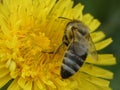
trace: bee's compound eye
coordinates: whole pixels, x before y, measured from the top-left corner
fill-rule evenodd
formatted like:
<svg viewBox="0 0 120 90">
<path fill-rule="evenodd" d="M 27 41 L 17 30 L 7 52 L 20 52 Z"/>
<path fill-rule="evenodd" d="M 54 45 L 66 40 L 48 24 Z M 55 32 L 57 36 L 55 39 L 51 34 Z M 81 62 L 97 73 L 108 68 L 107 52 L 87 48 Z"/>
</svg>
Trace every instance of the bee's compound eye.
<svg viewBox="0 0 120 90">
<path fill-rule="evenodd" d="M 86 32 L 82 30 L 78 30 L 84 37 L 86 34 Z"/>
<path fill-rule="evenodd" d="M 78 29 L 76 27 L 72 26 L 71 29 L 73 30 Z"/>
</svg>

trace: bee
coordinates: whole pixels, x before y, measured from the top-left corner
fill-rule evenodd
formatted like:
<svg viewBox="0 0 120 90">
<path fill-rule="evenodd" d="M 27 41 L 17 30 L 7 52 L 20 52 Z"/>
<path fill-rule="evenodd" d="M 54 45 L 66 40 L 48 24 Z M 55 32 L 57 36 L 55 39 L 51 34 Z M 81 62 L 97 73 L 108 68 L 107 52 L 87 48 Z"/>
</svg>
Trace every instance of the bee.
<svg viewBox="0 0 120 90">
<path fill-rule="evenodd" d="M 80 21 L 76 20 L 71 20 L 71 21 L 67 23 L 64 33 L 62 40 L 62 44 L 60 45 L 58 49 L 64 44 L 66 47 L 67 45 L 67 49 L 64 55 L 63 60 L 61 67 L 61 77 L 64 79 L 66 79 L 70 77 L 75 74 L 75 73 L 79 71 L 80 68 L 84 63 L 88 55 L 89 54 L 95 58 L 93 59 L 98 59 L 97 53 L 93 42 L 90 36 L 89 29 L 87 26 Z"/>
</svg>

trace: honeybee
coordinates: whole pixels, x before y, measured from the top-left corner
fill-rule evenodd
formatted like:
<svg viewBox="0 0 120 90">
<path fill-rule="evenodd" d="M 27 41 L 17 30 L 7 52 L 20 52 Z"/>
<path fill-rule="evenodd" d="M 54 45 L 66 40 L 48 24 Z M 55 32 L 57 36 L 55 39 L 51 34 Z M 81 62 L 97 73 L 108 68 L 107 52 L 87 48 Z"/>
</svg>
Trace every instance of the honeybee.
<svg viewBox="0 0 120 90">
<path fill-rule="evenodd" d="M 67 46 L 67 49 L 64 55 L 63 61 L 61 67 L 61 77 L 64 79 L 68 78 L 76 73 L 84 63 L 86 59 L 86 58 L 88 55 L 89 54 L 95 58 L 93 59 L 98 59 L 97 53 L 93 42 L 90 36 L 89 29 L 89 28 L 80 21 L 76 20 L 71 20 L 71 21 L 67 23 L 64 33 L 62 40 L 62 44 L 58 47 L 60 48 L 63 44 Z"/>
</svg>

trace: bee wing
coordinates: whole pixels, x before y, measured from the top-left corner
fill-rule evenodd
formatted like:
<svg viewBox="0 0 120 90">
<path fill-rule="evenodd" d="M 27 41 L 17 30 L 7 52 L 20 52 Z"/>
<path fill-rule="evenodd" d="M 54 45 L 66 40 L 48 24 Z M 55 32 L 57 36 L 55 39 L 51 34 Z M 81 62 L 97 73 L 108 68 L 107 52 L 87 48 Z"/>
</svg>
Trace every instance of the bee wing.
<svg viewBox="0 0 120 90">
<path fill-rule="evenodd" d="M 74 41 L 70 43 L 67 50 L 69 50 L 77 56 L 83 60 L 85 60 L 88 54 L 88 47 L 86 45 L 85 46 L 83 42 L 80 41 Z M 84 42 L 85 40 L 83 40 Z M 87 42 L 87 43 L 89 43 Z M 88 41 L 88 40 L 87 41 Z"/>
<path fill-rule="evenodd" d="M 91 56 L 92 56 L 94 60 L 98 60 L 98 57 L 96 49 L 93 41 L 92 40 L 92 39 L 89 35 L 88 40 L 89 38 L 88 42 L 89 40 L 89 44 L 90 48 L 89 46 L 89 52 Z"/>
</svg>

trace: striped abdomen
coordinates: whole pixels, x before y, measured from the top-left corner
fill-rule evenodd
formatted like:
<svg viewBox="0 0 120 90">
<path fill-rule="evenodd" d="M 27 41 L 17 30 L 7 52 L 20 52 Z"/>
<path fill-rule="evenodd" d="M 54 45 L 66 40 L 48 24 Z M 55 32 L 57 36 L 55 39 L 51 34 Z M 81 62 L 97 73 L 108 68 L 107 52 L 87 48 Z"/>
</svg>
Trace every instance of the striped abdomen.
<svg viewBox="0 0 120 90">
<path fill-rule="evenodd" d="M 61 68 L 61 74 L 62 78 L 65 78 L 63 79 L 68 78 L 76 73 L 80 68 L 83 64 L 87 56 L 87 53 L 84 53 L 84 55 L 79 56 L 71 50 L 68 50 L 68 52 L 67 50 L 63 59 L 63 62 Z"/>
</svg>

